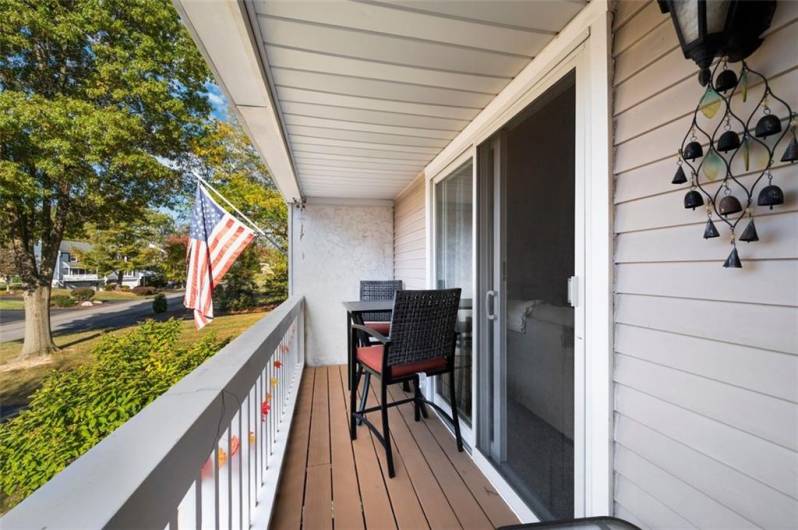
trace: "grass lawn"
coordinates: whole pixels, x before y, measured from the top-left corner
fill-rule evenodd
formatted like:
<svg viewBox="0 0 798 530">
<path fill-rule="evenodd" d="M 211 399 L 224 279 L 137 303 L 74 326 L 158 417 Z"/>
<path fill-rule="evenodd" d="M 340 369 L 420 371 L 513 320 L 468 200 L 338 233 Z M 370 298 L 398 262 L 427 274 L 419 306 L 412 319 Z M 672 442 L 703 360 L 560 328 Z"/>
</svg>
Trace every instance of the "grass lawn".
<svg viewBox="0 0 798 530">
<path fill-rule="evenodd" d="M 141 299 L 152 298 L 152 295 L 140 296 L 128 291 L 113 291 L 97 290 L 93 300 L 105 302 L 126 301 Z M 24 310 L 24 304 L 21 291 L 16 291 L 11 294 L 4 292 L 0 292 L 0 310 Z M 56 288 L 52 289 L 51 296 L 69 296 L 71 289 L 64 289 Z M 169 291 L 164 291 L 166 295 Z"/>
<path fill-rule="evenodd" d="M 92 362 L 93 358 L 91 351 L 95 344 L 107 333 L 126 333 L 133 326 L 110 331 L 102 330 L 95 330 L 71 334 L 55 335 L 54 341 L 62 350 L 52 355 L 21 363 L 15 360 L 21 349 L 22 341 L 0 342 L 0 403 L 7 405 L 25 403 L 30 395 L 40 386 L 43 377 L 53 370 L 63 370 L 72 368 L 81 364 Z M 198 333 L 195 329 L 193 320 L 182 320 L 181 342 L 189 343 L 208 333 L 215 333 L 219 339 L 234 338 L 265 315 L 265 311 L 261 312 L 220 316 Z"/>
<path fill-rule="evenodd" d="M 0 310 L 20 310 L 24 309 L 24 301 L 20 298 L 0 297 Z"/>
</svg>

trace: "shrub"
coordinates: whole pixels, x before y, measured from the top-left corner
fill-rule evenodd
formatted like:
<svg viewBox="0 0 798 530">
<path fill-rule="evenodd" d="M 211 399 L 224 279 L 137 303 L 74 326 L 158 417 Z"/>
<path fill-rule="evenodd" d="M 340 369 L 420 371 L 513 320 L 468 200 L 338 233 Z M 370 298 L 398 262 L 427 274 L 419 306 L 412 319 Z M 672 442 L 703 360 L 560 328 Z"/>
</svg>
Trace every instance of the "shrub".
<svg viewBox="0 0 798 530">
<path fill-rule="evenodd" d="M 104 289 L 106 291 L 113 291 L 117 290 L 118 286 L 116 283 L 112 283 L 108 282 L 106 284 L 105 282 Z"/>
<path fill-rule="evenodd" d="M 153 306 L 153 312 L 157 314 L 166 312 L 168 308 L 168 304 L 165 295 L 162 293 L 158 293 L 153 300 L 152 308 Z"/>
<path fill-rule="evenodd" d="M 71 295 L 76 301 L 81 302 L 91 300 L 96 295 L 95 291 L 91 288 L 76 288 L 71 290 Z"/>
<path fill-rule="evenodd" d="M 154 274 L 147 277 L 146 281 L 148 285 L 157 288 L 163 288 L 167 286 L 167 281 L 165 277 L 161 274 Z"/>
<path fill-rule="evenodd" d="M 44 379 L 42 387 L 33 394 L 29 408 L 0 426 L 0 488 L 7 499 L 7 507 L 16 504 L 132 417 L 153 400 L 215 353 L 224 344 L 211 333 L 185 346 L 179 343 L 181 326 L 179 321 L 172 319 L 164 322 L 147 321 L 129 333 L 106 335 L 92 352 L 95 361 L 72 370 L 54 371 Z"/>
<path fill-rule="evenodd" d="M 67 295 L 55 295 L 51 296 L 50 303 L 53 306 L 62 308 L 74 306 L 77 303 L 75 299 Z"/>
<path fill-rule="evenodd" d="M 124 291 L 129 291 L 131 290 L 129 286 L 125 285 L 121 285 L 119 288 L 119 290 Z"/>
<path fill-rule="evenodd" d="M 156 293 L 156 289 L 151 286 L 137 286 L 130 290 L 135 294 L 141 296 L 147 296 L 152 295 Z"/>
</svg>

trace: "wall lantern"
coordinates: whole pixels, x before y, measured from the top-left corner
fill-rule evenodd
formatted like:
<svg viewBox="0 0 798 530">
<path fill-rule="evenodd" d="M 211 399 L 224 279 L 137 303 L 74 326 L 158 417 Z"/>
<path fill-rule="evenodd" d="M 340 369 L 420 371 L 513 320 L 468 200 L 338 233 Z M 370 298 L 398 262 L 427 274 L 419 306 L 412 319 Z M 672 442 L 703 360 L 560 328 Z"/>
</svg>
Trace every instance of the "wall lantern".
<svg viewBox="0 0 798 530">
<path fill-rule="evenodd" d="M 762 42 L 760 35 L 769 27 L 776 8 L 776 0 L 658 0 L 662 13 L 670 13 L 681 47 L 686 58 L 694 60 L 699 67 L 699 82 L 705 87 L 711 76 L 710 67 L 715 57 L 724 56 L 731 62 L 736 62 L 746 58 L 758 48 Z"/>
<path fill-rule="evenodd" d="M 692 120 L 679 148 L 676 172 L 671 181 L 674 185 L 690 187 L 684 198 L 684 207 L 691 210 L 704 208 L 707 216 L 703 231 L 704 240 L 722 236 L 717 225 L 728 228 L 732 250 L 722 265 L 726 268 L 742 268 L 736 242 L 754 243 L 760 239 L 753 219 L 760 213 L 768 213 L 785 202 L 785 194 L 773 179 L 786 171 L 781 167 L 798 162 L 798 138 L 795 131 L 798 118 L 788 103 L 775 94 L 766 76 L 752 69 L 745 60 L 762 44 L 761 34 L 769 27 L 776 8 L 776 0 L 658 0 L 661 10 L 670 14 L 685 57 L 694 60 L 700 69 L 699 82 L 705 88 L 693 113 Z M 729 63 L 741 63 L 739 68 L 732 68 Z"/>
</svg>

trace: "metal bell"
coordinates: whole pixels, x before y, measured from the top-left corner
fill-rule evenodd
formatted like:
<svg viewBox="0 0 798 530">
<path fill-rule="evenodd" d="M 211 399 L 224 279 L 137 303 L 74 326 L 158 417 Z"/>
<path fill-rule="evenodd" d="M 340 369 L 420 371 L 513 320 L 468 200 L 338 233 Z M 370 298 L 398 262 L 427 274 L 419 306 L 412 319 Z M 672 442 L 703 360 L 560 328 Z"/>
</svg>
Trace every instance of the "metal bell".
<svg viewBox="0 0 798 530">
<path fill-rule="evenodd" d="M 781 159 L 782 162 L 794 162 L 798 161 L 798 137 L 797 139 L 794 132 L 793 137 L 786 149 Z"/>
<path fill-rule="evenodd" d="M 725 195 L 720 201 L 718 205 L 718 210 L 722 215 L 727 216 L 742 211 L 742 206 L 738 199 L 733 195 Z"/>
<path fill-rule="evenodd" d="M 708 219 L 705 228 L 703 236 L 704 239 L 719 237 L 719 233 L 716 227 L 711 219 Z"/>
<path fill-rule="evenodd" d="M 703 150 L 701 144 L 696 141 L 692 141 L 686 145 L 684 149 L 683 156 L 684 160 L 693 160 L 703 156 Z"/>
<path fill-rule="evenodd" d="M 736 247 L 733 247 L 733 249 L 725 261 L 723 265 L 724 268 L 742 268 L 742 266 Z"/>
<path fill-rule="evenodd" d="M 703 205 L 704 203 L 702 195 L 696 190 L 691 190 L 687 192 L 684 198 L 684 206 L 687 210 L 691 208 L 694 210 L 698 207 Z"/>
<path fill-rule="evenodd" d="M 731 150 L 736 149 L 740 146 L 740 140 L 738 135 L 735 131 L 729 130 L 723 133 L 720 137 L 717 144 L 717 150 L 723 152 L 727 152 Z"/>
<path fill-rule="evenodd" d="M 757 202 L 758 206 L 768 206 L 772 210 L 774 205 L 779 205 L 784 203 L 784 193 L 777 185 L 769 184 L 760 191 Z"/>
<path fill-rule="evenodd" d="M 755 137 L 766 137 L 781 132 L 781 120 L 776 116 L 772 114 L 765 114 L 758 122 L 755 129 Z"/>
<path fill-rule="evenodd" d="M 753 219 L 750 220 L 739 239 L 740 241 L 749 242 L 754 242 L 759 240 L 756 228 Z"/>
<path fill-rule="evenodd" d="M 687 182 L 687 179 L 685 174 L 681 165 L 679 165 L 677 170 L 672 180 L 672 184 L 682 184 Z"/>
<path fill-rule="evenodd" d="M 729 90 L 733 88 L 737 85 L 738 81 L 736 73 L 732 70 L 726 70 L 722 71 L 717 77 L 715 81 L 715 89 L 719 92 L 724 92 Z"/>
</svg>

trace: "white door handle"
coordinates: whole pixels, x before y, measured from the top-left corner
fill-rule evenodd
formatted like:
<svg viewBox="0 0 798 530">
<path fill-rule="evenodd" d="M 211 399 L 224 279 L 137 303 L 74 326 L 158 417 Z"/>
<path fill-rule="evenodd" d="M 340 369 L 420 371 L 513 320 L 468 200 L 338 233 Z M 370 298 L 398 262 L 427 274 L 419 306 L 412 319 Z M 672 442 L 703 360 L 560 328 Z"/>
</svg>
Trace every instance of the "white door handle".
<svg viewBox="0 0 798 530">
<path fill-rule="evenodd" d="M 496 320 L 496 314 L 492 311 L 496 296 L 498 292 L 491 290 L 487 290 L 485 298 L 485 306 L 486 316 L 488 320 Z"/>
<path fill-rule="evenodd" d="M 568 302 L 570 306 L 576 308 L 578 304 L 577 293 L 578 295 L 578 285 L 576 276 L 570 276 L 567 281 L 567 296 Z"/>
</svg>

